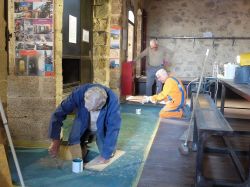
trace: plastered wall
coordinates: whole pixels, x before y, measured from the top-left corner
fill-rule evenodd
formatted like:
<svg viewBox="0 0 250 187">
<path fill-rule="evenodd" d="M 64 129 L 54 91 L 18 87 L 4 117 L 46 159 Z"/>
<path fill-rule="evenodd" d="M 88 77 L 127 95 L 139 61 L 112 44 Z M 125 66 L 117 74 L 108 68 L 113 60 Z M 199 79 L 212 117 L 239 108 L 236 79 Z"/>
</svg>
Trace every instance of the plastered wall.
<svg viewBox="0 0 250 187">
<path fill-rule="evenodd" d="M 238 1 L 226 0 L 222 1 L 206 0 L 201 1 L 197 0 L 144 0 L 144 6 L 148 14 L 147 34 L 148 38 L 153 37 L 179 36 L 202 37 L 204 32 L 211 32 L 216 37 L 249 37 L 249 33 L 250 27 L 249 23 L 250 19 L 250 1 L 246 0 L 236 0 Z M 167 48 L 169 61 L 173 64 L 170 69 L 179 77 L 194 77 L 198 75 L 201 70 L 201 65 L 205 55 L 206 49 L 210 49 L 209 59 L 206 68 L 206 75 L 212 75 L 212 64 L 216 61 L 220 66 L 221 74 L 223 69 L 223 64 L 229 62 L 234 63 L 237 55 L 246 52 L 250 52 L 250 40 L 237 40 L 228 39 L 214 40 L 208 39 L 204 40 L 182 39 L 159 39 L 159 43 Z"/>
</svg>

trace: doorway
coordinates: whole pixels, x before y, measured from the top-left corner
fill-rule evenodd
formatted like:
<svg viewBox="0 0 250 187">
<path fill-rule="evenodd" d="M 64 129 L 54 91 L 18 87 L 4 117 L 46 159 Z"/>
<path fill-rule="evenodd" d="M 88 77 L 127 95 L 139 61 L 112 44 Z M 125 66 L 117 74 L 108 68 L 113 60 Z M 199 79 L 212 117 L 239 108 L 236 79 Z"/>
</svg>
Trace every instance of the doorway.
<svg viewBox="0 0 250 187">
<path fill-rule="evenodd" d="M 133 11 L 129 10 L 128 13 L 128 40 L 127 47 L 128 45 L 127 54 L 127 61 L 132 61 L 134 57 L 134 15 Z"/>
<path fill-rule="evenodd" d="M 92 82 L 93 78 L 92 57 L 92 0 L 75 0 L 67 1 L 69 0 L 64 0 L 63 19 L 63 53 L 62 58 L 63 80 L 63 87 L 64 93 L 72 91 L 76 87 L 84 83 Z"/>
</svg>

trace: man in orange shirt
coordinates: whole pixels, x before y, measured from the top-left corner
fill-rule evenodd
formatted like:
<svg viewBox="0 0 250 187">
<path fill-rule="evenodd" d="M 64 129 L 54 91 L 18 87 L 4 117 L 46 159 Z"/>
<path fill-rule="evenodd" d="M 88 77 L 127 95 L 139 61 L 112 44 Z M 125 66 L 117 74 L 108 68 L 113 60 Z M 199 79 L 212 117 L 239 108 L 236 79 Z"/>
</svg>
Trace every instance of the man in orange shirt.
<svg viewBox="0 0 250 187">
<path fill-rule="evenodd" d="M 183 107 L 185 106 L 186 102 L 186 92 L 184 87 L 181 81 L 174 77 L 168 75 L 168 74 L 165 69 L 161 69 L 156 72 L 156 76 L 158 80 L 164 83 L 163 90 L 158 94 L 148 97 L 147 96 L 147 101 L 152 101 L 150 102 L 155 103 L 161 101 L 165 101 L 166 103 L 162 110 L 160 111 L 159 116 L 162 118 L 181 118 L 183 115 Z"/>
</svg>

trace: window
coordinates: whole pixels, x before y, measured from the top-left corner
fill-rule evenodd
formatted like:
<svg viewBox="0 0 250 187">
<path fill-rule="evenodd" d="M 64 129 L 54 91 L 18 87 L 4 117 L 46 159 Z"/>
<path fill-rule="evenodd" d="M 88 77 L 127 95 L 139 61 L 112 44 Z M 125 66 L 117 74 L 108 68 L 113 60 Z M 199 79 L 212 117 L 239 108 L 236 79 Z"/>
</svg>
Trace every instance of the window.
<svg viewBox="0 0 250 187">
<path fill-rule="evenodd" d="M 128 12 L 128 40 L 127 47 L 128 45 L 127 52 L 127 61 L 132 61 L 133 59 L 134 43 L 134 14 L 130 9 Z"/>
</svg>

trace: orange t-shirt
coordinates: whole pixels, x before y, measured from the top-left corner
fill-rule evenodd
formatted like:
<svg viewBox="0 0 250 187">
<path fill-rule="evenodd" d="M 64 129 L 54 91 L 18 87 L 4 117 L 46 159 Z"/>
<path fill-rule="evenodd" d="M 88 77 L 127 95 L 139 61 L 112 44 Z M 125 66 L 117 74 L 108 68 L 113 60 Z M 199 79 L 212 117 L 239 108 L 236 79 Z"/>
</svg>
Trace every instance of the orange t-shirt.
<svg viewBox="0 0 250 187">
<path fill-rule="evenodd" d="M 163 88 L 163 89 L 159 94 L 151 96 L 154 101 L 160 101 L 164 100 L 166 102 L 166 106 L 169 110 L 173 110 L 178 108 L 178 107 L 181 103 L 182 96 L 182 92 L 180 90 L 178 86 L 178 83 L 172 77 L 168 77 L 165 82 Z M 185 95 L 184 98 L 184 105 L 186 102 L 186 92 L 184 87 L 181 81 L 179 80 L 178 80 L 181 85 Z M 168 102 L 169 100 L 168 96 L 172 98 L 172 101 Z"/>
</svg>

